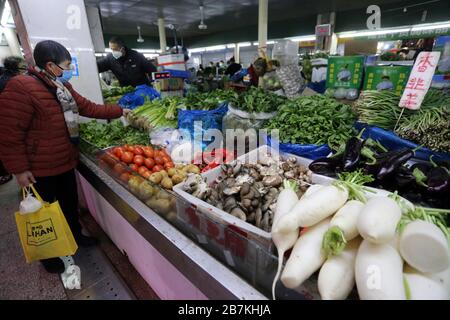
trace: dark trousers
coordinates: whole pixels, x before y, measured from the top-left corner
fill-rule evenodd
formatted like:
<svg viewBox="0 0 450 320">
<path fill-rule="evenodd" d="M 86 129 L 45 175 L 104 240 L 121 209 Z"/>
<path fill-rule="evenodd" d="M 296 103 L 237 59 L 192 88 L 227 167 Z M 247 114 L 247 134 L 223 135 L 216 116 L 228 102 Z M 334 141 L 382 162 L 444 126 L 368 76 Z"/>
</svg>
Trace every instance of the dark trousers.
<svg viewBox="0 0 450 320">
<path fill-rule="evenodd" d="M 8 174 L 7 170 L 5 169 L 1 161 L 0 162 L 0 177 L 5 176 L 9 175 Z"/>
<path fill-rule="evenodd" d="M 74 169 L 56 176 L 44 177 L 35 177 L 36 181 L 34 185 L 37 191 L 44 201 L 52 203 L 57 200 L 68 223 L 75 238 L 81 234 L 81 225 L 79 221 L 78 210 L 78 199 L 76 178 Z"/>
</svg>

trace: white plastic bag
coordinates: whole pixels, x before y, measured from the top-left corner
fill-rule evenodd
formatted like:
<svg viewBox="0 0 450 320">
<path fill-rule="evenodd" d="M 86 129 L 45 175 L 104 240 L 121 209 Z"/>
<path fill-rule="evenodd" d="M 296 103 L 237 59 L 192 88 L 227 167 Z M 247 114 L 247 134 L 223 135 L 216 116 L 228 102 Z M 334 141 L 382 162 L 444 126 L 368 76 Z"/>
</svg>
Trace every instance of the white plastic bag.
<svg viewBox="0 0 450 320">
<path fill-rule="evenodd" d="M 20 202 L 19 211 L 22 215 L 33 213 L 37 211 L 42 208 L 42 203 L 35 197 L 28 187 L 27 187 L 23 189 L 24 199 Z"/>
</svg>

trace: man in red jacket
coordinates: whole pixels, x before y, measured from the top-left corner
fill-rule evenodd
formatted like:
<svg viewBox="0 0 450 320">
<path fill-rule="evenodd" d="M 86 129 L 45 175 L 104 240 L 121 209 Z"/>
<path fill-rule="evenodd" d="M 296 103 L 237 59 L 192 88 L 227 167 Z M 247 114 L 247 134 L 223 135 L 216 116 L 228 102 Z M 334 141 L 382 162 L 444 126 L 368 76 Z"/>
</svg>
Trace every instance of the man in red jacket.
<svg viewBox="0 0 450 320">
<path fill-rule="evenodd" d="M 19 75 L 11 79 L 0 96 L 0 158 L 7 170 L 15 176 L 20 186 L 25 187 L 33 183 L 44 201 L 53 202 L 57 199 L 79 246 L 87 246 L 96 244 L 96 239 L 82 235 L 80 223 L 78 219 L 78 204 L 77 187 L 74 169 L 78 161 L 78 115 L 94 118 L 109 119 L 121 117 L 124 111 L 117 105 L 98 105 L 86 99 L 77 93 L 68 82 L 71 76 L 71 56 L 65 47 L 55 41 L 42 41 L 36 45 L 34 52 L 35 67 L 29 69 L 27 75 Z M 64 263 L 58 257 L 41 261 L 48 272 L 59 273 L 64 272 Z"/>
</svg>

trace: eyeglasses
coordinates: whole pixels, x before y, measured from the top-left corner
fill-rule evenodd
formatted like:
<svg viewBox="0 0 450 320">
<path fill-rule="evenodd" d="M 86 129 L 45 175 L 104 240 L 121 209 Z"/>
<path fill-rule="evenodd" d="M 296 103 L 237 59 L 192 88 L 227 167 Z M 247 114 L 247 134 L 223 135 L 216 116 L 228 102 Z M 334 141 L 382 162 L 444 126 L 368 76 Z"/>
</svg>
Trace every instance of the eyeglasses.
<svg viewBox="0 0 450 320">
<path fill-rule="evenodd" d="M 74 68 L 73 64 L 70 64 L 69 69 L 65 69 L 60 66 L 57 64 L 55 65 L 63 71 L 73 71 L 74 69 Z"/>
</svg>

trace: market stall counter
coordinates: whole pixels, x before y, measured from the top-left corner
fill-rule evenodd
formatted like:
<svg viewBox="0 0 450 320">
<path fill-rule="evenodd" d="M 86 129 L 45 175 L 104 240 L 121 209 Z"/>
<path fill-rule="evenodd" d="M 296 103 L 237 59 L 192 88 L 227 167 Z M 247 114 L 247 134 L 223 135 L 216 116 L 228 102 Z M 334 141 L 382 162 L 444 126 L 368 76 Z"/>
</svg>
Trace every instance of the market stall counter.
<svg viewBox="0 0 450 320">
<path fill-rule="evenodd" d="M 153 185 L 153 200 L 148 198 L 149 187 L 142 186 L 138 189 L 133 189 L 133 184 L 125 181 L 117 163 L 113 168 L 104 161 L 106 152 L 82 140 L 81 148 L 82 152 L 78 169 L 79 190 L 87 208 L 94 218 L 115 244 L 129 259 L 131 263 L 161 299 L 228 299 L 257 300 L 270 298 L 271 287 L 277 268 L 277 258 L 272 247 L 268 247 L 252 239 L 251 235 L 231 224 L 225 224 L 209 217 L 200 203 L 190 203 L 172 191 L 156 190 Z M 280 283 L 277 287 L 278 298 L 311 299 L 319 298 L 316 281 L 312 279 L 296 290 L 285 289 Z M 130 179 L 143 179 L 136 175 L 132 174 Z M 162 205 L 165 201 L 170 204 L 167 208 Z M 147 180 L 142 183 L 150 185 Z"/>
<path fill-rule="evenodd" d="M 265 296 L 219 262 L 148 207 L 118 183 L 85 154 L 82 154 L 78 171 L 81 191 L 91 214 L 120 250 L 127 255 L 131 263 L 157 294 L 162 299 L 266 299 Z"/>
</svg>

